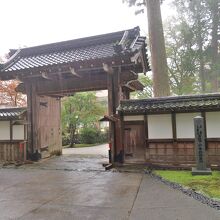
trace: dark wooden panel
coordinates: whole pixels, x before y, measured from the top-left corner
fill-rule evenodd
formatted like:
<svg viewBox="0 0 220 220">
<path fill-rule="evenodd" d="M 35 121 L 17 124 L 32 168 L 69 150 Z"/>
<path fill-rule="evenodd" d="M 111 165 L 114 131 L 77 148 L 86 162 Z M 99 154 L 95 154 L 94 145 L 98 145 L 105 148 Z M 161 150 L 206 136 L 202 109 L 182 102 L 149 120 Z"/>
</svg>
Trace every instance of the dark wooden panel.
<svg viewBox="0 0 220 220">
<path fill-rule="evenodd" d="M 10 162 L 21 162 L 26 160 L 26 144 L 25 142 L 17 141 L 18 142 L 12 141 L 14 142 L 1 142 L 0 145 L 0 162 L 6 163 Z M 20 144 L 23 143 L 22 145 Z"/>
<path fill-rule="evenodd" d="M 146 149 L 146 154 L 147 162 L 156 166 L 171 167 L 175 168 L 182 167 L 186 167 L 190 168 L 196 164 L 195 155 L 195 149 L 194 142 L 192 141 L 185 141 L 184 143 L 183 139 L 181 142 L 170 143 L 166 142 L 153 142 L 149 143 L 149 147 L 150 148 Z M 208 147 L 206 152 L 207 154 L 206 156 L 207 160 L 207 166 L 212 167 L 220 167 L 220 142 L 215 142 L 211 141 L 213 142 L 208 142 Z"/>
<path fill-rule="evenodd" d="M 144 128 L 144 124 L 140 124 L 136 125 L 124 125 L 124 148 L 125 162 L 145 162 L 145 139 Z"/>
</svg>

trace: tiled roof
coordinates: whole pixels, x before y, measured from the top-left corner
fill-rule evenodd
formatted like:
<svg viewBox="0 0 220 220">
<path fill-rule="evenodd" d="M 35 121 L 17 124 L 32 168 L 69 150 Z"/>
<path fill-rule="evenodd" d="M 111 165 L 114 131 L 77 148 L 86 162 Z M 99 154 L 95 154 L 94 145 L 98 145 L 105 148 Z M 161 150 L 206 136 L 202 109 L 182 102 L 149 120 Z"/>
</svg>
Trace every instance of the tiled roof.
<svg viewBox="0 0 220 220">
<path fill-rule="evenodd" d="M 1 109 L 0 107 L 0 120 L 11 119 L 19 119 L 20 116 L 25 112 L 26 112 L 26 108 L 5 108 Z"/>
<path fill-rule="evenodd" d="M 143 49 L 146 53 L 145 49 L 146 45 L 145 42 L 145 38 L 140 36 L 139 32 L 139 28 L 136 28 L 125 31 L 118 32 L 90 37 L 67 41 L 33 47 L 25 48 L 18 50 L 17 51 L 13 50 L 13 54 L 8 62 L 2 65 L 1 72 L 11 72 L 23 70 L 37 68 L 54 65 L 61 64 L 78 62 L 83 61 L 103 59 L 115 57 L 121 57 L 134 54 Z M 146 72 L 149 68 L 146 54 Z"/>
<path fill-rule="evenodd" d="M 122 100 L 118 109 L 120 111 L 126 114 L 145 113 L 155 113 L 160 112 L 158 113 L 167 112 L 195 111 L 202 110 L 215 110 L 220 109 L 220 94 L 206 94 L 202 95 L 197 95 L 183 96 L 169 97 L 153 98 L 137 100 Z"/>
</svg>

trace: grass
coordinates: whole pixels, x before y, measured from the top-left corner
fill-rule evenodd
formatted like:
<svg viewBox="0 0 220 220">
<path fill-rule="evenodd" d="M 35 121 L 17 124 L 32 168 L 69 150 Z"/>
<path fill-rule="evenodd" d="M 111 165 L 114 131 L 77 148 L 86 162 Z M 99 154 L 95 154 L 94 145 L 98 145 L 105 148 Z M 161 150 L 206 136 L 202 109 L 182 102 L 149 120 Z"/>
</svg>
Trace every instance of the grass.
<svg viewBox="0 0 220 220">
<path fill-rule="evenodd" d="M 153 172 L 163 178 L 172 182 L 178 183 L 182 185 L 193 189 L 206 195 L 206 196 L 220 200 L 220 171 L 214 171 L 213 170 L 212 175 L 204 176 L 192 176 L 191 172 L 189 171 L 172 171 L 158 170 Z"/>
</svg>

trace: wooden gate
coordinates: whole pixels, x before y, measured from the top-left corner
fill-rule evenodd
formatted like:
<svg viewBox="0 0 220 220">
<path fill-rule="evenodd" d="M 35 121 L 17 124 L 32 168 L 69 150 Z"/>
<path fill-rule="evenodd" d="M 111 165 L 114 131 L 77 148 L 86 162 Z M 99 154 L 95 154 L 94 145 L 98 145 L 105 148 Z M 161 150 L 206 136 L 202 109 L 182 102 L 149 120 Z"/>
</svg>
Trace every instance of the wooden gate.
<svg viewBox="0 0 220 220">
<path fill-rule="evenodd" d="M 141 162 L 145 162 L 145 149 L 144 130 L 144 124 L 142 123 L 138 124 L 126 124 L 124 127 L 124 157 L 125 163 L 130 163 L 135 162 L 133 163 Z"/>
</svg>

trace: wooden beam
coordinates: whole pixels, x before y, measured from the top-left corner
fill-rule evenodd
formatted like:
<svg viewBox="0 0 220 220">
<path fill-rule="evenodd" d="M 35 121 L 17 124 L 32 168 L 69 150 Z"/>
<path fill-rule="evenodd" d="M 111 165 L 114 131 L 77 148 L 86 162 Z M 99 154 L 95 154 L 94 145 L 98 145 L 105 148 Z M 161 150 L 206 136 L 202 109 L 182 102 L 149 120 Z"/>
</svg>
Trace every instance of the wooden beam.
<svg viewBox="0 0 220 220">
<path fill-rule="evenodd" d="M 106 115 L 101 119 L 99 120 L 100 122 L 105 121 L 117 122 L 120 120 L 116 117 L 114 116 L 110 116 Z"/>
<path fill-rule="evenodd" d="M 83 91 L 87 91 L 102 90 L 107 89 L 107 76 L 103 75 L 99 80 L 83 79 L 72 79 L 74 78 L 66 79 L 62 79 L 54 81 L 47 81 L 39 80 L 35 82 L 36 87 L 36 91 L 38 95 L 63 95 L 67 94 L 67 95 L 71 94 L 75 92 Z M 25 84 L 29 84 L 31 82 L 26 82 L 22 84 L 19 84 L 15 91 L 19 92 L 26 93 L 26 91 Z"/>
<path fill-rule="evenodd" d="M 19 84 L 15 91 L 19 92 L 26 93 L 25 89 L 25 85 L 30 83 L 31 82 L 36 85 L 36 90 L 37 94 L 42 95 L 56 95 L 63 96 L 72 94 L 76 92 L 83 91 L 88 91 L 103 90 L 107 89 L 107 75 L 109 74 L 98 74 L 95 73 L 90 75 L 86 74 L 81 77 L 83 78 L 73 78 L 65 79 L 61 77 L 59 80 L 34 80 L 34 79 L 27 81 L 27 80 L 23 83 Z M 134 73 L 130 72 L 124 72 L 117 74 L 116 84 L 122 84 L 132 80 L 137 77 Z M 120 93 L 121 89 L 119 86 L 119 97 L 121 92 Z"/>
</svg>

